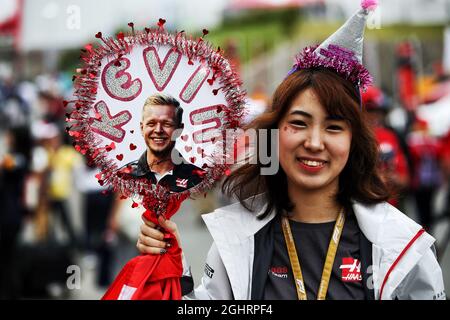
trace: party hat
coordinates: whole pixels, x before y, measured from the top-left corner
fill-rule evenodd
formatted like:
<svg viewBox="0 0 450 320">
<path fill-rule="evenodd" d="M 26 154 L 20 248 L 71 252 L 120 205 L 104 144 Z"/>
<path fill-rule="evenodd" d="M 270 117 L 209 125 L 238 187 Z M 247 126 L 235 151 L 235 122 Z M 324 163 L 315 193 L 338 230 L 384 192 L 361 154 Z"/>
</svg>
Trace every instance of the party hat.
<svg viewBox="0 0 450 320">
<path fill-rule="evenodd" d="M 377 0 L 363 0 L 361 3 L 361 8 L 351 17 L 334 33 L 321 44 L 315 47 L 306 47 L 296 58 L 296 62 L 288 74 L 289 75 L 294 72 L 301 69 L 320 67 L 324 67 L 333 70 L 343 77 L 364 90 L 373 81 L 369 73 L 362 63 L 362 58 L 364 34 L 365 27 L 369 13 L 377 7 Z"/>
</svg>

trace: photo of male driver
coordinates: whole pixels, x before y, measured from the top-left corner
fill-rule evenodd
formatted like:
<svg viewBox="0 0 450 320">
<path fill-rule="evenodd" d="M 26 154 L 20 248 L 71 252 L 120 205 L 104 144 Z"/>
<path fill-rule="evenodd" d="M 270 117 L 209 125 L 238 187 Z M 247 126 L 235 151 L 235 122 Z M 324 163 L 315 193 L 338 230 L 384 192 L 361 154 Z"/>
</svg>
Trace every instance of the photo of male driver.
<svg viewBox="0 0 450 320">
<path fill-rule="evenodd" d="M 146 150 L 139 159 L 128 164 L 126 166 L 131 169 L 129 175 L 134 178 L 146 178 L 152 183 L 157 183 L 162 184 L 169 188 L 172 192 L 180 192 L 190 188 L 202 181 L 201 174 L 203 170 L 188 162 L 179 154 L 178 164 L 174 164 L 171 157 L 175 144 L 175 136 L 176 130 L 183 128 L 182 120 L 183 110 L 177 100 L 168 94 L 158 93 L 147 98 L 142 109 L 142 115 L 140 123 L 140 130 L 146 145 Z"/>
</svg>

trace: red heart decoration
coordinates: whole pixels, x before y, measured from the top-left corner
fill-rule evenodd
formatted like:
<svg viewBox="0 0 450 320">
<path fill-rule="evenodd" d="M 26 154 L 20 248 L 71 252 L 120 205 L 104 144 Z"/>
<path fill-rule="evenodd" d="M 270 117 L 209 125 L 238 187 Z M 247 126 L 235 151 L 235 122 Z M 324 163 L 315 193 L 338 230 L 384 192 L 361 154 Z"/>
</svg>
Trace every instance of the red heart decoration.
<svg viewBox="0 0 450 320">
<path fill-rule="evenodd" d="M 214 81 L 214 79 L 209 79 L 207 80 L 208 84 L 213 85 Z"/>
<path fill-rule="evenodd" d="M 186 142 L 188 139 L 188 135 L 185 135 L 181 136 L 181 139 Z"/>
<path fill-rule="evenodd" d="M 123 154 L 118 154 L 120 155 L 116 155 L 116 158 L 120 161 L 124 160 L 123 159 Z"/>
<path fill-rule="evenodd" d="M 124 33 L 123 32 L 119 32 L 117 35 L 117 39 L 120 40 L 122 40 L 123 42 L 124 38 Z"/>
<path fill-rule="evenodd" d="M 185 147 L 186 152 L 190 152 L 192 149 L 192 147 L 190 146 L 185 146 L 184 149 Z"/>
<path fill-rule="evenodd" d="M 134 130 L 130 130 L 130 133 L 133 134 L 134 132 Z"/>
<path fill-rule="evenodd" d="M 133 22 L 129 22 L 131 23 L 128 23 L 128 26 L 132 28 L 134 27 L 134 23 Z"/>
<path fill-rule="evenodd" d="M 98 182 L 102 187 L 104 185 L 104 181 L 102 180 L 98 180 Z"/>
<path fill-rule="evenodd" d="M 103 33 L 99 32 L 94 36 L 97 38 L 102 38 L 102 34 Z"/>
<path fill-rule="evenodd" d="M 99 173 L 94 176 L 99 180 L 101 179 L 102 175 L 103 174 Z"/>
<path fill-rule="evenodd" d="M 138 203 L 137 203 L 133 201 L 132 206 L 130 207 L 135 208 L 139 206 Z"/>
<path fill-rule="evenodd" d="M 144 27 L 146 28 L 144 28 L 146 33 L 148 34 L 150 32 L 150 28 Z"/>
<path fill-rule="evenodd" d="M 130 150 L 134 150 L 138 147 L 132 143 L 131 142 L 129 146 Z"/>
<path fill-rule="evenodd" d="M 210 32 L 206 29 L 203 29 L 202 32 L 203 32 L 203 36 L 205 36 Z"/>
<path fill-rule="evenodd" d="M 105 148 L 107 152 L 108 150 L 108 152 L 114 149 L 115 149 L 115 144 L 113 141 L 110 145 L 106 145 Z"/>
<path fill-rule="evenodd" d="M 191 163 L 195 163 L 196 159 L 196 157 L 190 157 L 189 159 Z"/>
<path fill-rule="evenodd" d="M 163 27 L 164 23 L 165 25 L 166 20 L 161 18 L 159 18 L 159 21 L 157 25 L 160 27 Z"/>
</svg>

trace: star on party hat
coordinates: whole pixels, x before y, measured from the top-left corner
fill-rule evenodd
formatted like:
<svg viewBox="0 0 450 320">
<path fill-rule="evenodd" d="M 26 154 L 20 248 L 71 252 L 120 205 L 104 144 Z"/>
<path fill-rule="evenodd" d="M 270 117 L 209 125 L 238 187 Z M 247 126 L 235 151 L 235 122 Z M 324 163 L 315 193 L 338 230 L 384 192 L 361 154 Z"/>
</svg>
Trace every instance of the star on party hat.
<svg viewBox="0 0 450 320">
<path fill-rule="evenodd" d="M 296 57 L 296 61 L 293 67 L 288 74 L 289 75 L 296 71 L 303 69 L 319 67 L 324 67 L 333 70 L 341 76 L 351 82 L 355 85 L 364 89 L 373 81 L 369 73 L 362 63 L 362 57 L 364 33 L 365 26 L 369 12 L 375 9 L 377 5 L 377 0 L 362 0 L 360 9 L 350 18 L 340 28 L 321 44 L 315 47 L 307 47 Z"/>
</svg>

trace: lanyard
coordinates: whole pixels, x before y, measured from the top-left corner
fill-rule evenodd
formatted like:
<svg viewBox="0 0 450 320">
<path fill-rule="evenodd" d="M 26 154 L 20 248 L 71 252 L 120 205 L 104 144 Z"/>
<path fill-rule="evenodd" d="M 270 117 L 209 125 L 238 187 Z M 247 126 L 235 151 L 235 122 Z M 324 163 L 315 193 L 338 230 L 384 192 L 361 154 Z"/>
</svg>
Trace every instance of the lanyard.
<svg viewBox="0 0 450 320">
<path fill-rule="evenodd" d="M 325 300 L 328 288 L 331 273 L 344 224 L 345 220 L 344 210 L 342 208 L 339 214 L 334 227 L 333 233 L 331 237 L 323 270 L 320 284 L 317 296 L 317 300 Z M 300 300 L 307 300 L 307 296 L 300 264 L 297 253 L 288 218 L 286 216 L 282 216 L 282 227 L 291 265 L 292 267 L 298 298 Z"/>
</svg>

